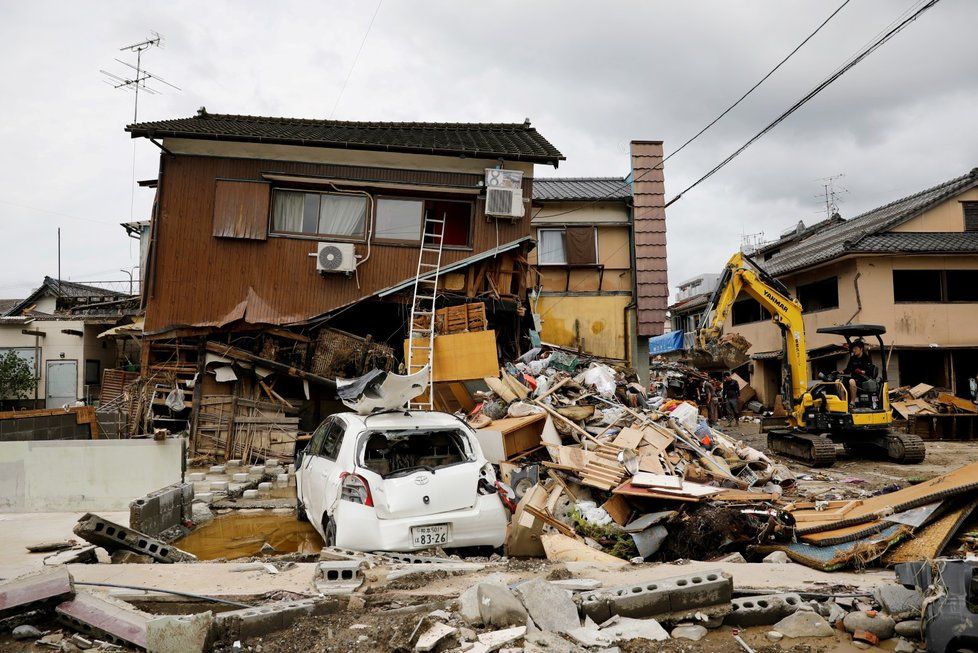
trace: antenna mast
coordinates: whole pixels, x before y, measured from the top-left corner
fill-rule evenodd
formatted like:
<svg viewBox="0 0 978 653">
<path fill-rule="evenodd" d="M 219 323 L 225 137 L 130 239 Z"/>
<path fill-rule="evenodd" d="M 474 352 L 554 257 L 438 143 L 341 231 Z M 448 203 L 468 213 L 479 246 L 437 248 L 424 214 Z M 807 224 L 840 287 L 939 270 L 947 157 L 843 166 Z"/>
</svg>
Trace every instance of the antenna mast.
<svg viewBox="0 0 978 653">
<path fill-rule="evenodd" d="M 161 47 L 162 37 L 157 33 L 153 31 L 153 37 L 138 43 L 122 47 L 119 51 L 128 51 L 136 53 L 137 60 L 135 65 L 116 58 L 115 61 L 131 69 L 136 74 L 131 78 L 132 73 L 126 73 L 122 76 L 103 70 L 99 70 L 106 78 L 105 82 L 117 89 L 131 90 L 135 93 L 133 122 L 138 122 L 138 101 L 140 90 L 153 95 L 161 92 L 145 84 L 149 80 L 153 80 L 179 91 L 181 89 L 158 76 L 143 69 L 141 65 L 141 53 L 151 47 Z"/>
<path fill-rule="evenodd" d="M 823 194 L 814 196 L 824 202 L 825 208 L 826 218 L 830 218 L 839 212 L 839 204 L 841 201 L 839 197 L 840 193 L 848 193 L 848 189 L 841 188 L 837 191 L 835 187 L 835 182 L 843 178 L 845 173 L 839 174 L 820 179 L 823 187 Z"/>
</svg>

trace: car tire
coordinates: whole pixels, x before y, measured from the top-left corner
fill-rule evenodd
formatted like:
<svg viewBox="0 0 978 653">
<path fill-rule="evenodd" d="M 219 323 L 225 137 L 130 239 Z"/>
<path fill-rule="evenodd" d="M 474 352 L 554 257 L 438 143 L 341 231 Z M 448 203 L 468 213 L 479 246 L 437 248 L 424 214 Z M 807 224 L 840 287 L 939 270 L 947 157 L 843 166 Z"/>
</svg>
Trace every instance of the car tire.
<svg viewBox="0 0 978 653">
<path fill-rule="evenodd" d="M 298 521 L 303 522 L 309 522 L 308 516 L 306 513 L 304 504 L 298 496 L 297 493 L 296 500 L 296 517 Z"/>
<path fill-rule="evenodd" d="M 325 537 L 325 546 L 330 547 L 336 546 L 337 539 L 335 522 L 324 515 L 323 522 Z"/>
</svg>

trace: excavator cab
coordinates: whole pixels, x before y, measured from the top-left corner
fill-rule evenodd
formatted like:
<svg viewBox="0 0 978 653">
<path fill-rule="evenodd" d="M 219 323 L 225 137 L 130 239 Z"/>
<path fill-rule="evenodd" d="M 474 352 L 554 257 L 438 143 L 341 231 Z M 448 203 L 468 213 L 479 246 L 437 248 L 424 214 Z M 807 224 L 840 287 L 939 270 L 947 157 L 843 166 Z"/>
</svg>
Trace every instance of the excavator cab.
<svg viewBox="0 0 978 653">
<path fill-rule="evenodd" d="M 856 415 L 874 413 L 884 413 L 887 424 L 892 418 L 889 411 L 888 388 L 884 353 L 885 347 L 882 336 L 887 331 L 883 325 L 857 324 L 836 326 L 818 328 L 816 332 L 842 336 L 845 340 L 847 348 L 851 353 L 854 344 L 861 343 L 870 338 L 874 337 L 881 353 L 881 364 L 861 374 L 847 374 L 843 372 L 834 373 L 829 380 L 839 381 L 843 388 L 848 405 L 848 410 L 853 416 L 853 422 L 857 423 Z"/>
</svg>

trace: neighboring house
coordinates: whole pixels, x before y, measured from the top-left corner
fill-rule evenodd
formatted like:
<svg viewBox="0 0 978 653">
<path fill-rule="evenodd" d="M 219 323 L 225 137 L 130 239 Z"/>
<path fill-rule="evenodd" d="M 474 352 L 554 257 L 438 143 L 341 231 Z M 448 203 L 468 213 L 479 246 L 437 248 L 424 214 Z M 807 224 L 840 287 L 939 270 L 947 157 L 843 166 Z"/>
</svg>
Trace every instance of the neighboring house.
<svg viewBox="0 0 978 653">
<path fill-rule="evenodd" d="M 80 400 L 88 402 L 97 399 L 103 370 L 116 366 L 117 350 L 114 341 L 98 338 L 99 334 L 118 323 L 121 317 L 135 312 L 137 302 L 124 293 L 87 285 L 45 277 L 41 286 L 24 299 L 11 306 L 0 317 L 0 355 L 13 350 L 38 373 L 37 393 L 18 404 L 54 408 Z"/>
<path fill-rule="evenodd" d="M 682 346 L 687 349 L 692 346 L 695 332 L 701 324 L 702 314 L 712 295 L 718 283 L 720 277 L 719 273 L 704 273 L 677 285 L 676 301 L 669 306 L 671 330 L 675 332 L 683 332 Z"/>
<path fill-rule="evenodd" d="M 667 295 L 662 171 L 659 167 L 662 155 L 661 141 L 633 141 L 632 146 L 632 172 L 626 177 L 544 178 L 535 179 L 531 227 L 538 246 L 529 259 L 537 272 L 533 283 L 536 294 L 533 311 L 540 316 L 542 341 L 606 357 L 627 360 L 641 372 L 648 369 L 648 338 L 663 333 Z"/>
<path fill-rule="evenodd" d="M 847 220 L 836 217 L 807 228 L 802 225 L 754 252 L 756 262 L 786 285 L 804 306 L 807 342 L 813 374 L 840 369 L 848 358 L 839 338 L 816 333 L 818 327 L 850 323 L 884 324 L 888 351 L 872 350 L 875 361 L 886 364 L 891 387 L 924 383 L 947 388 L 961 396 L 968 396 L 968 379 L 978 374 L 978 187 L 978 167 L 968 173 Z M 752 298 L 738 299 L 724 328 L 726 332 L 738 331 L 752 343 L 752 382 L 764 404 L 773 404 L 781 378 L 781 334 Z"/>
</svg>

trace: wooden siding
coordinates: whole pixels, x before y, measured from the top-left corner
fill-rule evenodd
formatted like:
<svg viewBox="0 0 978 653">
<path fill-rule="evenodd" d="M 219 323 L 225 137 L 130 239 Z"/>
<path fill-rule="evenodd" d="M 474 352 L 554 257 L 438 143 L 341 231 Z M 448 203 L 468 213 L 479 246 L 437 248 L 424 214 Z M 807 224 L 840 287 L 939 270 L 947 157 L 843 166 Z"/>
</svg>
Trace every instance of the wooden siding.
<svg viewBox="0 0 978 653">
<path fill-rule="evenodd" d="M 262 173 L 271 173 L 409 182 L 421 185 L 475 187 L 482 176 L 473 174 L 329 165 L 306 163 L 163 154 L 158 195 L 159 207 L 154 220 L 154 248 L 147 291 L 146 331 L 150 334 L 184 326 L 220 326 L 240 319 L 250 323 L 285 324 L 304 320 L 330 311 L 415 276 L 419 245 L 371 244 L 369 258 L 353 277 L 337 274 L 322 276 L 315 269 L 316 240 L 269 236 L 266 241 L 214 238 L 212 229 L 216 179 L 262 181 Z M 442 263 L 446 265 L 529 235 L 529 215 L 512 223 L 501 219 L 497 225 L 485 217 L 483 200 L 475 201 L 472 249 L 445 250 Z M 531 198 L 533 180 L 524 176 L 524 198 Z M 357 254 L 367 255 L 366 244 L 356 244 Z"/>
<path fill-rule="evenodd" d="M 266 240 L 268 232 L 270 199 L 270 184 L 263 182 L 220 180 L 216 180 L 213 220 L 213 236 L 220 238 L 234 238 L 256 240 Z"/>
</svg>

